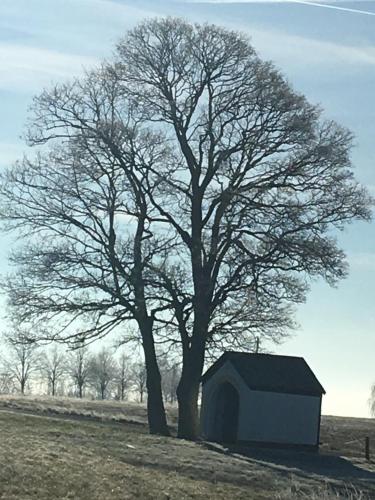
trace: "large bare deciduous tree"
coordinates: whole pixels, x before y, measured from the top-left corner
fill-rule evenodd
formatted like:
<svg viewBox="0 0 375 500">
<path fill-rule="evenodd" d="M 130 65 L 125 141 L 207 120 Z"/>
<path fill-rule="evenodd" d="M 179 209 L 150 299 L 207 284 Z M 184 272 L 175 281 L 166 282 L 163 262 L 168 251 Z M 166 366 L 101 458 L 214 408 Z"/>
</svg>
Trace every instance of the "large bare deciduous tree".
<svg viewBox="0 0 375 500">
<path fill-rule="evenodd" d="M 169 307 L 148 293 L 144 276 L 146 267 L 156 263 L 173 244 L 173 240 L 167 234 L 156 236 L 151 232 L 152 208 L 147 201 L 142 187 L 150 171 L 150 167 L 163 159 L 165 152 L 159 136 L 148 130 L 141 130 L 130 106 L 117 83 L 103 68 L 69 85 L 61 85 L 36 97 L 29 129 L 29 143 L 35 146 L 44 145 L 44 150 L 31 159 L 25 159 L 6 173 L 2 180 L 2 215 L 8 227 L 27 235 L 27 243 L 12 254 L 11 261 L 20 271 L 8 280 L 5 286 L 8 292 L 9 302 L 17 311 L 18 318 L 35 318 L 39 323 L 53 320 L 54 328 L 50 329 L 49 338 L 78 344 L 102 337 L 127 320 L 134 320 L 138 326 L 143 347 L 147 373 L 149 426 L 152 433 L 168 434 L 153 335 L 153 325 L 157 312 Z"/>
<path fill-rule="evenodd" d="M 369 220 L 372 200 L 353 177 L 351 158 L 352 134 L 334 122 L 323 119 L 321 109 L 308 103 L 273 65 L 260 59 L 245 35 L 210 25 L 192 25 L 180 19 L 147 20 L 128 33 L 118 46 L 115 61 L 71 84 L 60 85 L 36 98 L 30 128 L 29 143 L 46 147 L 48 151 L 19 163 L 2 177 L 0 215 L 9 229 L 29 230 L 28 243 L 13 253 L 12 261 L 18 271 L 6 283 L 9 301 L 23 318 L 38 317 L 44 320 L 65 321 L 58 336 L 69 340 L 67 324 L 94 321 L 78 331 L 87 340 L 100 337 L 129 319 L 137 322 L 145 355 L 150 431 L 167 433 L 155 339 L 181 348 L 182 371 L 177 393 L 179 408 L 178 436 L 194 440 L 198 434 L 198 401 L 199 385 L 207 351 L 252 345 L 256 336 L 280 340 L 293 323 L 291 306 L 304 300 L 310 279 L 321 277 L 333 285 L 347 273 L 345 258 L 334 234 L 352 220 Z"/>
<path fill-rule="evenodd" d="M 164 285 L 172 300 L 182 345 L 183 365 L 178 391 L 179 413 L 179 436 L 194 439 L 198 433 L 197 405 L 199 385 L 207 346 L 217 343 L 231 344 L 253 329 L 282 335 L 289 322 L 288 304 L 304 300 L 309 277 L 322 277 L 332 285 L 346 274 L 345 258 L 332 232 L 353 220 L 370 219 L 370 196 L 353 178 L 350 156 L 352 134 L 332 121 L 324 120 L 320 109 L 308 103 L 304 96 L 294 91 L 283 75 L 270 63 L 260 59 L 244 35 L 211 25 L 192 25 L 178 19 L 147 20 L 131 31 L 118 46 L 117 64 L 114 70 L 129 99 L 133 100 L 143 120 L 165 134 L 166 142 L 174 150 L 174 160 L 162 169 L 153 173 L 160 183 L 160 190 L 147 192 L 151 204 L 160 213 L 160 220 L 174 230 L 185 250 L 179 250 L 186 279 L 182 282 L 163 269 Z"/>
</svg>

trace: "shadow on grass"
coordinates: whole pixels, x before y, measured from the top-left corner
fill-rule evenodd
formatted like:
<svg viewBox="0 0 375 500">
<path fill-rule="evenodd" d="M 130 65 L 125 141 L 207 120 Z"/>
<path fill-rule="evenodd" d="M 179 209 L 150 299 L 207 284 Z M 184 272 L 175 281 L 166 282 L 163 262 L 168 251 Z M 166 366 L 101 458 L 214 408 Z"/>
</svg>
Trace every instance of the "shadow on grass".
<svg viewBox="0 0 375 500">
<path fill-rule="evenodd" d="M 303 452 L 279 449 L 275 449 L 251 447 L 243 447 L 234 446 L 227 448 L 227 452 L 245 461 L 256 461 L 264 467 L 268 468 L 282 475 L 289 475 L 292 473 L 296 476 L 311 477 L 312 474 L 320 476 L 326 479 L 351 481 L 352 480 L 363 480 L 367 482 L 375 483 L 375 472 L 361 467 L 344 457 L 310 452 Z M 212 449 L 210 445 L 208 447 Z"/>
</svg>

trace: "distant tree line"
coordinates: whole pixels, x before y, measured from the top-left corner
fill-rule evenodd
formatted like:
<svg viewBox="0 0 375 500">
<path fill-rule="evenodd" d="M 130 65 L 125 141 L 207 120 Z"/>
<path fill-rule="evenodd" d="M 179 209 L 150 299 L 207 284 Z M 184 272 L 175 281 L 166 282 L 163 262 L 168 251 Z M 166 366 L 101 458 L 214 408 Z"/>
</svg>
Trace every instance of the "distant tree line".
<svg viewBox="0 0 375 500">
<path fill-rule="evenodd" d="M 87 345 L 71 350 L 60 344 L 55 344 L 43 346 L 25 340 L 25 334 L 19 330 L 4 336 L 0 361 L 0 394 L 44 394 L 52 396 L 64 396 L 82 398 L 108 399 L 146 401 L 147 395 L 145 362 L 124 349 L 116 349 L 104 346 L 98 350 L 90 350 Z M 162 388 L 165 402 L 176 403 L 176 392 L 180 374 L 180 367 L 177 362 L 168 360 L 165 355 L 161 364 Z"/>
</svg>

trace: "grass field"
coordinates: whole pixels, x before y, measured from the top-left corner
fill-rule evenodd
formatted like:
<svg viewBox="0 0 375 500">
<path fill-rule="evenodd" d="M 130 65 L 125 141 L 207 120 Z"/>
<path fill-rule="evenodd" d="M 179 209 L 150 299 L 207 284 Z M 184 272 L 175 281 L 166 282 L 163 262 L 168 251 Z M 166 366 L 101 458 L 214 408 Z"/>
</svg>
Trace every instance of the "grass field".
<svg viewBox="0 0 375 500">
<path fill-rule="evenodd" d="M 196 498 L 229 499 L 329 499 L 333 498 L 368 499 L 375 498 L 375 462 L 366 462 L 363 457 L 364 436 L 370 436 L 375 444 L 375 421 L 367 419 L 354 419 L 335 417 L 323 417 L 320 454 L 261 449 L 245 450 L 241 453 L 213 447 L 204 443 L 192 443 L 181 440 L 147 435 L 145 408 L 135 404 L 111 402 L 81 401 L 69 399 L 0 397 L 0 498 L 8 500 L 45 499 L 180 499 Z M 176 421 L 176 411 L 172 407 L 169 411 L 169 419 L 173 427 Z"/>
</svg>

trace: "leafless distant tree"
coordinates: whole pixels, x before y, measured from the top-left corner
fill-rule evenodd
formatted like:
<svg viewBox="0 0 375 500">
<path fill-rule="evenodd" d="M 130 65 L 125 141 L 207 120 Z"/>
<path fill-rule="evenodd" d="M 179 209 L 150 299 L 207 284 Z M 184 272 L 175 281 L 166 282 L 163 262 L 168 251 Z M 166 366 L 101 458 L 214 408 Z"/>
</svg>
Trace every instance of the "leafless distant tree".
<svg viewBox="0 0 375 500">
<path fill-rule="evenodd" d="M 8 370 L 4 365 L 0 369 L 0 394 L 11 394 L 17 391 L 16 383 L 15 378 Z"/>
<path fill-rule="evenodd" d="M 89 352 L 87 347 L 83 345 L 67 354 L 66 363 L 66 370 L 72 381 L 75 387 L 77 396 L 81 399 L 83 397 L 85 388 L 88 382 L 89 377 L 90 373 L 90 361 Z"/>
<path fill-rule="evenodd" d="M 97 353 L 92 355 L 90 359 L 89 380 L 90 384 L 102 400 L 106 399 L 109 395 L 109 391 L 115 379 L 116 373 L 116 363 L 113 355 L 109 349 L 104 347 Z"/>
<path fill-rule="evenodd" d="M 146 372 L 144 363 L 138 361 L 133 364 L 132 369 L 132 378 L 135 388 L 139 395 L 139 402 L 143 403 L 146 390 L 147 389 L 146 384 Z"/>
<path fill-rule="evenodd" d="M 116 364 L 116 370 L 115 379 L 118 389 L 118 396 L 120 400 L 124 400 L 127 392 L 130 388 L 132 384 L 131 363 L 131 359 L 125 351 L 121 351 Z"/>
<path fill-rule="evenodd" d="M 60 348 L 55 345 L 50 349 L 45 351 L 41 354 L 40 359 L 41 374 L 46 380 L 48 384 L 48 388 L 51 395 L 54 396 L 56 395 L 57 385 L 63 378 L 66 373 L 66 357 L 65 353 Z"/>
<path fill-rule="evenodd" d="M 20 327 L 15 327 L 12 332 L 7 333 L 5 336 L 5 341 L 8 354 L 5 358 L 5 371 L 11 379 L 12 379 L 17 383 L 19 391 L 24 394 L 33 374 L 40 371 L 40 358 L 39 349 L 36 343 L 32 341 L 30 333 L 21 329 Z"/>
<path fill-rule="evenodd" d="M 166 354 L 159 359 L 159 364 L 162 377 L 162 383 L 163 393 L 165 401 L 173 404 L 177 402 L 177 389 L 178 385 L 181 375 L 181 364 L 175 359 L 170 359 Z"/>
<path fill-rule="evenodd" d="M 375 416 L 375 384 L 373 384 L 371 388 L 371 393 L 369 401 L 370 411 L 371 414 L 374 418 Z"/>
</svg>

